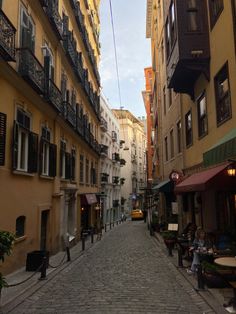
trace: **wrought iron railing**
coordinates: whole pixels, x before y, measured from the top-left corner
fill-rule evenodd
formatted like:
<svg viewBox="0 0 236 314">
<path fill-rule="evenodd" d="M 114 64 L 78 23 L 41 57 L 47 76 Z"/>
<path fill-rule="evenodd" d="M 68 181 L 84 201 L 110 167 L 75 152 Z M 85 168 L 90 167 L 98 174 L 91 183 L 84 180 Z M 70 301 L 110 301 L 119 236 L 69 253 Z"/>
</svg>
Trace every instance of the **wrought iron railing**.
<svg viewBox="0 0 236 314">
<path fill-rule="evenodd" d="M 68 103 L 67 104 L 67 114 L 66 118 L 69 123 L 74 127 L 72 128 L 76 128 L 76 112 L 74 108 Z"/>
<path fill-rule="evenodd" d="M 0 53 L 4 60 L 9 61 L 15 61 L 15 36 L 16 30 L 8 18 L 0 8 Z"/>
<path fill-rule="evenodd" d="M 62 19 L 58 11 L 58 7 L 51 1 L 49 1 L 48 4 L 48 6 L 44 7 L 44 9 L 54 30 L 57 36 L 61 41 L 62 38 L 63 28 L 62 23 Z"/>
<path fill-rule="evenodd" d="M 75 43 L 74 43 L 72 34 L 69 30 L 68 33 L 65 35 L 63 35 L 63 45 L 66 52 L 67 57 L 69 58 L 69 61 L 72 65 L 74 69 L 76 66 L 76 59 L 77 53 Z"/>
<path fill-rule="evenodd" d="M 27 48 L 20 48 L 19 50 L 18 48 L 19 56 L 19 65 L 18 70 L 22 77 L 29 82 L 34 89 L 40 94 L 44 94 L 45 88 L 45 74 L 43 66 L 40 63 L 32 52 Z"/>
<path fill-rule="evenodd" d="M 108 124 L 104 117 L 101 117 L 101 121 L 100 124 L 101 128 L 107 130 L 108 128 Z"/>
<path fill-rule="evenodd" d="M 63 110 L 62 105 L 62 96 L 61 91 L 60 91 L 52 80 L 49 80 L 48 94 L 47 97 L 51 104 L 60 112 L 64 111 Z"/>
<path fill-rule="evenodd" d="M 107 157 L 108 153 L 108 146 L 101 144 L 100 147 L 101 150 L 100 151 L 101 155 L 106 155 Z"/>
</svg>

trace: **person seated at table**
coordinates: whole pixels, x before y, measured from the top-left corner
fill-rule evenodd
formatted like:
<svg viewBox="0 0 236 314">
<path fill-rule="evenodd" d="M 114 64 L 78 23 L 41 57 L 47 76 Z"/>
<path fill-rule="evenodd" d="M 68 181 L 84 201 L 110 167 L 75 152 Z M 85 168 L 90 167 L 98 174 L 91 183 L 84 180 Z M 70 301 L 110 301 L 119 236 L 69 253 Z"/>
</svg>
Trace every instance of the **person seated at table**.
<svg viewBox="0 0 236 314">
<path fill-rule="evenodd" d="M 198 264 L 200 264 L 199 253 L 200 252 L 207 252 L 207 249 L 211 247 L 206 237 L 206 233 L 205 232 L 202 228 L 198 228 L 195 233 L 195 237 L 193 241 L 192 245 L 189 250 L 192 252 L 193 252 L 193 260 L 191 266 L 191 268 L 186 271 L 190 274 L 192 274 L 196 273 L 196 269 Z"/>
<path fill-rule="evenodd" d="M 192 242 L 194 240 L 194 236 L 197 228 L 196 224 L 192 222 L 190 222 L 184 229 L 182 233 L 183 237 L 187 239 L 187 240 Z"/>
</svg>

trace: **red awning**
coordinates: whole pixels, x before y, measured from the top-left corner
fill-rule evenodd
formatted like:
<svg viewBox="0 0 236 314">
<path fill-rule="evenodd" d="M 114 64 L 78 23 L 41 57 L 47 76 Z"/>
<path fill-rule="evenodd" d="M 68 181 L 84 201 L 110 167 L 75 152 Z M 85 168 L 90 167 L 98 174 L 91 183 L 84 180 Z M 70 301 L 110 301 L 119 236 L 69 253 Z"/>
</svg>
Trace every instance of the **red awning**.
<svg viewBox="0 0 236 314">
<path fill-rule="evenodd" d="M 179 193 L 190 192 L 199 191 L 203 191 L 209 188 L 209 187 L 213 180 L 215 176 L 216 176 L 222 171 L 227 168 L 230 163 L 225 163 L 227 164 L 222 165 L 191 175 L 187 178 L 175 186 L 174 192 Z"/>
</svg>

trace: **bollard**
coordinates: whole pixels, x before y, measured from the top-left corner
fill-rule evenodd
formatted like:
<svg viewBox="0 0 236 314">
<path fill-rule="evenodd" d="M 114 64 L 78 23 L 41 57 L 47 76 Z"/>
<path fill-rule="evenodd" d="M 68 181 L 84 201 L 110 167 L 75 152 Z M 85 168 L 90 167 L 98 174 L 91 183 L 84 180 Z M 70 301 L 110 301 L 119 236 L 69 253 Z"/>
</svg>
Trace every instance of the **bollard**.
<svg viewBox="0 0 236 314">
<path fill-rule="evenodd" d="M 198 286 L 196 290 L 205 290 L 204 281 L 203 275 L 202 272 L 202 268 L 201 264 L 198 264 L 197 267 L 197 276 Z"/>
<path fill-rule="evenodd" d="M 116 225 L 118 225 L 118 219 L 116 222 Z"/>
<path fill-rule="evenodd" d="M 66 247 L 67 258 L 67 262 L 71 261 L 70 252 L 70 251 L 69 247 Z"/>
<path fill-rule="evenodd" d="M 179 268 L 183 268 L 182 252 L 182 249 L 179 245 L 178 248 L 178 266 Z"/>
<path fill-rule="evenodd" d="M 114 220 L 113 222 L 113 228 L 114 226 Z"/>
<path fill-rule="evenodd" d="M 110 221 L 110 223 L 110 230 L 112 227 L 111 228 L 112 225 Z"/>
<path fill-rule="evenodd" d="M 94 243 L 94 230 L 92 228 L 91 233 L 91 243 Z"/>
<path fill-rule="evenodd" d="M 41 270 L 41 275 L 39 279 L 40 280 L 45 280 L 46 278 L 46 273 L 47 263 L 47 259 L 45 255 L 43 258 L 43 260 Z"/>
<path fill-rule="evenodd" d="M 85 249 L 85 237 L 86 236 L 82 235 L 82 251 L 86 250 Z"/>
<path fill-rule="evenodd" d="M 104 225 L 105 233 L 107 231 L 106 228 L 107 228 L 106 224 Z"/>
</svg>

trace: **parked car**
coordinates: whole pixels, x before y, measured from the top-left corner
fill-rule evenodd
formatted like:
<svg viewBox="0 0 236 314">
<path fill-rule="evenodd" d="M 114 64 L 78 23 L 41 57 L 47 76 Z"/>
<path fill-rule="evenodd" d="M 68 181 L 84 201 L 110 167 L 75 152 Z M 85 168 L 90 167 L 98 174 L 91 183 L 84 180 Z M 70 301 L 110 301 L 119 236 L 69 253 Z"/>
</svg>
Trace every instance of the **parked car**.
<svg viewBox="0 0 236 314">
<path fill-rule="evenodd" d="M 131 212 L 131 220 L 140 220 L 144 219 L 144 215 L 142 210 L 140 209 L 133 209 Z"/>
</svg>

